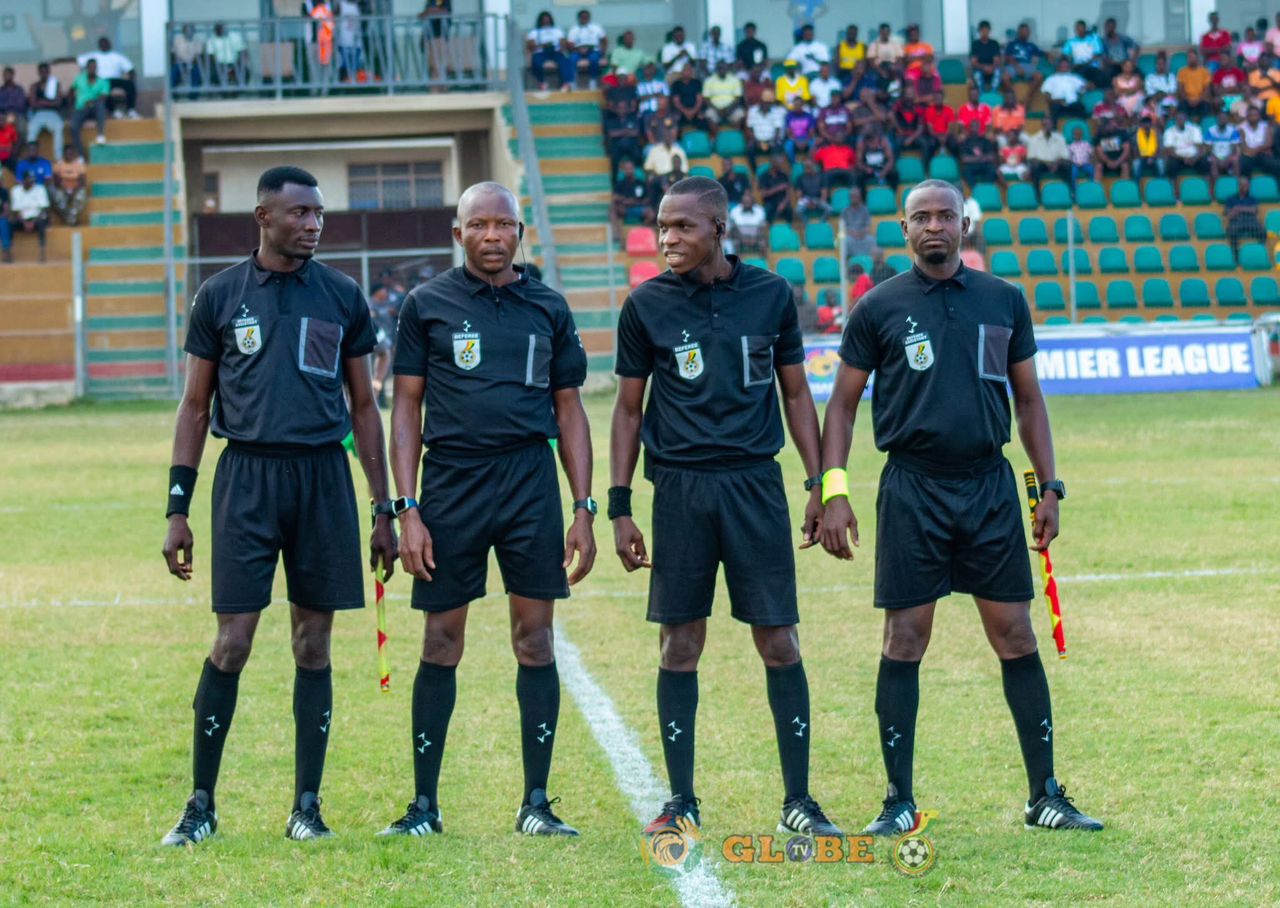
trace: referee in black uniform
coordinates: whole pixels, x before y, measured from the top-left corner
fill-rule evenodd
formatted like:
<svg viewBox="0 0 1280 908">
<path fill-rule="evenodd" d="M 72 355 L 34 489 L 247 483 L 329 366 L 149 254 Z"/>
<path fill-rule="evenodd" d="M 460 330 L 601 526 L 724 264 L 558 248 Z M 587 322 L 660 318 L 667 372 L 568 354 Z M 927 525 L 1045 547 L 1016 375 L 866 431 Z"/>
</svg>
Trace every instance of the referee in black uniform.
<svg viewBox="0 0 1280 908">
<path fill-rule="evenodd" d="M 285 835 L 296 840 L 332 835 L 321 817 L 318 796 L 333 713 L 329 639 L 335 611 L 364 606 L 359 523 L 349 464 L 340 440 L 354 430 L 357 451 L 374 499 L 388 498 L 382 425 L 372 391 L 368 358 L 375 344 L 368 306 L 357 284 L 341 273 L 313 260 L 323 226 L 324 202 L 314 176 L 293 166 L 266 170 L 259 182 L 255 212 L 261 244 L 246 260 L 213 276 L 198 289 L 191 312 L 186 343 L 186 385 L 178 413 L 169 483 L 168 532 L 163 549 L 170 571 L 182 581 L 193 577 L 193 537 L 186 518 L 207 432 L 228 440 L 213 481 L 211 579 L 217 633 L 195 695 L 193 792 L 179 821 L 163 840 L 168 845 L 195 845 L 217 830 L 214 791 L 224 743 L 234 715 L 240 673 L 247 661 L 262 610 L 269 605 L 278 560 L 283 553 L 292 623 L 292 646 L 297 667 L 294 686 L 296 792 Z M 389 518 L 375 520 L 371 545 L 372 563 L 393 570 L 397 544 Z"/>
<path fill-rule="evenodd" d="M 765 665 L 768 698 L 777 736 L 785 791 L 780 831 L 804 834 L 841 835 L 808 792 L 810 719 L 808 685 L 799 650 L 795 568 L 786 495 L 776 454 L 785 442 L 775 381 L 780 385 L 788 426 L 809 477 L 801 549 L 814 544 L 821 510 L 816 479 L 820 454 L 818 420 L 805 375 L 802 338 L 790 288 L 783 278 L 724 255 L 722 247 L 727 217 L 727 195 L 717 181 L 693 176 L 671 185 L 661 202 L 658 217 L 660 244 L 670 270 L 634 289 L 623 306 L 618 324 L 616 368 L 620 384 L 612 421 L 609 507 L 618 555 L 627 571 L 652 567 L 647 619 L 660 625 L 660 666 L 657 683 L 658 717 L 672 796 L 645 830 L 650 833 L 701 821 L 693 771 L 698 685 L 697 673 L 720 564 L 724 565 L 733 617 L 751 626 L 754 643 Z M 652 565 L 642 535 L 631 516 L 631 484 L 643 439 L 646 457 L 645 476 L 654 482 Z M 643 394 L 653 378 L 647 406 Z"/>
<path fill-rule="evenodd" d="M 413 693 L 412 730 L 415 794 L 404 815 L 382 831 L 383 835 L 426 835 L 443 831 L 437 785 L 456 690 L 455 673 L 462 655 L 469 602 L 485 595 L 489 552 L 494 548 L 509 602 L 524 769 L 524 793 L 515 829 L 529 835 L 578 835 L 553 813 L 546 791 L 558 723 L 560 691 L 553 644 L 553 605 L 590 571 L 596 552 L 592 526 L 597 505 L 590 496 L 592 456 L 588 422 L 579 396 L 588 364 L 565 298 L 512 264 L 523 233 L 517 199 L 505 186 L 487 181 L 468 188 L 459 199 L 454 237 L 465 251 L 465 262 L 415 289 L 402 306 L 396 345 L 391 460 L 398 494 L 394 508 L 403 528 L 403 567 L 415 577 L 411 605 L 426 612 L 423 648 Z M 566 537 L 551 439 L 555 439 L 572 494 L 574 519 Z M 419 456 L 425 444 L 421 496 L 415 502 Z M 579 561 L 571 577 L 565 574 L 576 551 Z"/>
<path fill-rule="evenodd" d="M 1043 551 L 1058 534 L 1058 503 L 1066 494 L 1056 475 L 1049 420 L 1034 366 L 1036 347 L 1029 308 L 1021 292 L 1003 280 L 964 267 L 959 258 L 960 240 L 969 227 L 959 189 L 941 180 L 919 183 L 906 198 L 902 227 L 914 258 L 913 268 L 878 285 L 852 311 L 839 352 L 842 361 L 826 413 L 823 436 L 823 548 L 839 558 L 850 559 L 858 538 L 844 471 L 857 407 L 872 371 L 875 375 L 872 406 L 876 446 L 888 454 L 877 497 L 875 605 L 885 610 L 885 626 L 875 705 L 889 785 L 882 812 L 863 832 L 874 835 L 899 835 L 914 825 L 915 799 L 911 788 L 919 667 L 929 641 L 936 600 L 955 591 L 973 595 L 989 641 L 1001 661 L 1004 689 L 1020 742 L 1030 787 L 1024 822 L 1029 826 L 1099 830 L 1102 824 L 1077 810 L 1053 776 L 1053 722 L 1049 692 L 1030 619 L 1033 586 L 1023 527 L 1020 488 L 1002 449 L 1010 439 L 1009 385 L 1013 393 L 1021 441 L 1043 483 L 1032 548 Z"/>
</svg>

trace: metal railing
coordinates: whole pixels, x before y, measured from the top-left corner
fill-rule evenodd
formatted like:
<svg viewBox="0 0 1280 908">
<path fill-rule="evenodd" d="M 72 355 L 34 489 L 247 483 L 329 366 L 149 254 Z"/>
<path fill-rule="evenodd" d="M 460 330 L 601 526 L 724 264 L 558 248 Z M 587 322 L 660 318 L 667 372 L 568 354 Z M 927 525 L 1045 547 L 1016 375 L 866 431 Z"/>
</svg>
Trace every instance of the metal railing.
<svg viewBox="0 0 1280 908">
<path fill-rule="evenodd" d="M 342 17 L 324 22 L 298 17 L 169 23 L 167 35 L 170 58 L 169 84 L 175 100 L 316 96 L 358 91 L 390 94 L 444 88 L 498 88 L 504 84 L 508 34 L 506 15 L 456 15 L 451 17 L 420 19 L 415 16 L 378 16 Z M 173 50 L 178 37 L 199 47 L 190 62 L 179 60 Z"/>
</svg>

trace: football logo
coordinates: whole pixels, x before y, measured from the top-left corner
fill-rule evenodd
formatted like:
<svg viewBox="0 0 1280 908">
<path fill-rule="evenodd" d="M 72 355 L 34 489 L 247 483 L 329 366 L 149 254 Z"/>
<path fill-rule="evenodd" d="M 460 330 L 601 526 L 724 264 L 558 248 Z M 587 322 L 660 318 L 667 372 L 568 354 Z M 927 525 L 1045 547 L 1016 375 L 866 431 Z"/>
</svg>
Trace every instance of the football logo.
<svg viewBox="0 0 1280 908">
<path fill-rule="evenodd" d="M 237 346 L 240 352 L 246 355 L 251 355 L 259 351 L 262 346 L 262 335 L 261 326 L 256 323 L 235 327 L 235 334 Z"/>
<path fill-rule="evenodd" d="M 469 371 L 478 367 L 481 362 L 481 342 L 479 333 L 454 333 L 453 338 L 454 362 L 459 368 Z"/>
<path fill-rule="evenodd" d="M 681 344 L 673 349 L 678 373 L 681 378 L 690 381 L 697 379 L 703 372 L 704 368 L 702 351 L 698 342 Z"/>
</svg>

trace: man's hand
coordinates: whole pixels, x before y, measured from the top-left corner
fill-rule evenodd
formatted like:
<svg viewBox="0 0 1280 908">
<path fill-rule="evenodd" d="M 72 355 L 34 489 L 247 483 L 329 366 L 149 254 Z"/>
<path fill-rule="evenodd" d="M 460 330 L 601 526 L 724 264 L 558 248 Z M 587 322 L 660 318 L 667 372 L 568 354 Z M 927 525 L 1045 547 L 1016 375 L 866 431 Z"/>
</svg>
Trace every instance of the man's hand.
<svg viewBox="0 0 1280 908">
<path fill-rule="evenodd" d="M 401 534 L 399 553 L 405 571 L 413 576 L 426 581 L 432 581 L 431 571 L 436 569 L 433 553 L 433 543 L 430 533 L 422 521 L 418 509 L 412 507 L 402 515 Z"/>
<path fill-rule="evenodd" d="M 594 517 L 584 509 L 576 509 L 574 521 L 566 535 L 565 558 L 562 566 L 567 570 L 572 562 L 575 551 L 578 555 L 578 566 L 568 578 L 569 585 L 574 585 L 584 578 L 592 569 L 597 551 L 593 528 Z"/>
<path fill-rule="evenodd" d="M 798 549 L 807 549 L 819 544 L 822 531 L 822 521 L 825 508 L 821 502 L 821 485 L 812 489 L 806 506 L 802 529 L 802 536 L 803 540 Z"/>
<path fill-rule="evenodd" d="M 169 517 L 168 529 L 162 548 L 170 573 L 181 580 L 186 581 L 191 579 L 193 567 L 193 537 L 186 515 L 174 514 Z M 179 552 L 183 556 L 179 561 Z"/>
<path fill-rule="evenodd" d="M 632 572 L 641 567 L 648 568 L 652 567 L 647 554 L 643 535 L 630 516 L 614 518 L 613 523 L 616 552 L 626 572 Z"/>
<path fill-rule="evenodd" d="M 1059 505 L 1056 493 L 1051 492 L 1041 498 L 1035 508 L 1033 531 L 1034 544 L 1030 547 L 1032 551 L 1042 552 L 1047 550 L 1050 544 L 1059 535 Z"/>
<path fill-rule="evenodd" d="M 376 574 L 380 562 L 383 568 L 383 583 L 393 576 L 395 562 L 398 556 L 398 546 L 396 534 L 389 515 L 383 514 L 376 518 L 370 540 L 370 562 L 371 568 Z"/>
<path fill-rule="evenodd" d="M 840 495 L 831 499 L 827 504 L 822 523 L 821 540 L 824 549 L 833 556 L 843 560 L 852 560 L 854 556 L 849 544 L 850 538 L 854 547 L 860 546 L 856 518 L 846 496 Z"/>
</svg>

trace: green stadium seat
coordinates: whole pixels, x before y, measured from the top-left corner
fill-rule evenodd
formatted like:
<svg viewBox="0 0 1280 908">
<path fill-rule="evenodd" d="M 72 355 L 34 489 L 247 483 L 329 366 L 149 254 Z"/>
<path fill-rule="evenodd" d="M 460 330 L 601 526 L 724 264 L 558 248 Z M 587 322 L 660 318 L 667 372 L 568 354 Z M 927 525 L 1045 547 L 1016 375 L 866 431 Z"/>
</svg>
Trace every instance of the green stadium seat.
<svg viewBox="0 0 1280 908">
<path fill-rule="evenodd" d="M 1142 301 L 1145 308 L 1172 308 L 1174 304 L 1171 288 L 1167 280 L 1163 278 L 1152 278 L 1144 281 L 1142 293 Z"/>
<path fill-rule="evenodd" d="M 1003 96 L 1002 92 L 996 91 L 988 91 L 980 94 L 979 100 L 981 104 L 986 104 L 993 108 L 997 107 L 1003 103 Z"/>
<path fill-rule="evenodd" d="M 1005 218 L 990 218 L 982 220 L 982 235 L 987 246 L 1006 246 L 1011 245 L 1013 241 L 1009 223 Z"/>
<path fill-rule="evenodd" d="M 1207 283 L 1203 279 L 1191 278 L 1183 281 L 1179 291 L 1180 302 L 1184 308 L 1208 308 L 1211 304 Z"/>
<path fill-rule="evenodd" d="M 898 214 L 898 206 L 892 189 L 884 186 L 873 186 L 868 189 L 865 202 L 869 211 L 873 216 L 894 215 Z M 848 203 L 848 193 L 846 189 L 845 194 L 845 208 Z M 831 206 L 835 207 L 834 200 Z"/>
<path fill-rule="evenodd" d="M 1053 233 L 1054 237 L 1054 242 L 1062 245 L 1066 245 L 1068 241 L 1067 229 L 1068 218 L 1064 217 L 1060 217 L 1055 220 Z M 1079 219 L 1070 219 L 1074 225 L 1074 243 L 1081 246 L 1084 242 L 1084 234 L 1082 225 Z"/>
<path fill-rule="evenodd" d="M 1215 284 L 1215 295 L 1219 306 L 1226 307 L 1240 307 L 1249 305 L 1245 294 L 1243 284 L 1239 279 L 1232 277 L 1225 277 L 1217 280 Z"/>
<path fill-rule="evenodd" d="M 1220 203 L 1224 202 L 1238 194 L 1238 182 L 1236 178 L 1232 176 L 1221 176 L 1215 181 L 1213 195 L 1215 200 Z"/>
<path fill-rule="evenodd" d="M 769 248 L 773 253 L 797 251 L 801 250 L 800 237 L 790 225 L 785 223 L 771 225 L 769 233 Z"/>
<path fill-rule="evenodd" d="M 1122 179 L 1113 183 L 1111 189 L 1111 205 L 1116 208 L 1136 208 L 1141 207 L 1141 199 L 1137 183 L 1130 179 Z"/>
<path fill-rule="evenodd" d="M 1148 207 L 1172 207 L 1176 205 L 1176 200 L 1173 185 L 1168 179 L 1156 177 L 1148 181 L 1144 191 L 1144 201 Z"/>
<path fill-rule="evenodd" d="M 851 269 L 854 264 L 859 265 L 863 268 L 863 272 L 869 275 L 874 265 L 873 257 L 869 255 L 857 255 L 849 258 L 848 265 Z"/>
<path fill-rule="evenodd" d="M 1216 323 L 1217 319 L 1214 315 L 1205 313 L 1197 313 L 1191 317 L 1191 321 L 1195 323 Z"/>
<path fill-rule="evenodd" d="M 839 188 L 832 191 L 829 201 L 830 206 L 834 214 L 838 215 L 849 205 L 850 197 L 849 189 L 843 188 Z M 880 212 L 882 214 L 891 212 Z"/>
<path fill-rule="evenodd" d="M 1064 210 L 1071 207 L 1072 201 L 1070 189 L 1067 184 L 1059 181 L 1051 181 L 1043 184 L 1041 188 L 1041 207 L 1050 210 Z"/>
<path fill-rule="evenodd" d="M 1234 312 L 1227 315 L 1226 320 L 1227 323 L 1253 323 L 1253 316 L 1247 313 Z"/>
<path fill-rule="evenodd" d="M 1258 276 L 1251 279 L 1250 290 L 1250 296 L 1254 305 L 1260 307 L 1275 307 L 1280 306 L 1280 289 L 1275 278 L 1268 276 Z"/>
<path fill-rule="evenodd" d="M 1093 217 L 1089 222 L 1088 236 L 1091 243 L 1104 244 L 1113 244 L 1119 242 L 1119 230 L 1114 218 L 1107 215 L 1099 215 Z"/>
<path fill-rule="evenodd" d="M 755 175 L 757 183 L 761 179 L 765 172 L 769 170 L 772 165 L 769 161 L 762 161 L 757 164 L 755 171 Z"/>
<path fill-rule="evenodd" d="M 1118 321 L 1119 324 L 1134 325 L 1140 325 L 1145 324 L 1145 319 L 1139 315 L 1129 315 L 1121 317 Z"/>
<path fill-rule="evenodd" d="M 886 264 L 893 268 L 896 273 L 902 273 L 911 269 L 912 265 L 911 259 L 907 256 L 902 254 L 894 254 L 886 257 Z"/>
<path fill-rule="evenodd" d="M 1156 239 L 1150 218 L 1145 215 L 1130 215 L 1125 218 L 1124 225 L 1124 241 L 1131 243 L 1151 242 Z"/>
<path fill-rule="evenodd" d="M 689 176 L 694 177 L 702 177 L 713 180 L 717 178 L 715 171 L 711 167 L 703 165 L 694 165 L 690 167 Z"/>
<path fill-rule="evenodd" d="M 1203 212 L 1196 215 L 1193 223 L 1195 236 L 1199 240 L 1224 239 L 1226 235 L 1223 220 L 1219 214 L 1212 212 Z M 1280 214 L 1278 210 L 1275 214 Z"/>
<path fill-rule="evenodd" d="M 928 170 L 929 178 L 955 182 L 959 180 L 959 169 L 956 159 L 948 155 L 938 154 L 931 159 Z"/>
<path fill-rule="evenodd" d="M 1159 228 L 1159 236 L 1162 241 L 1186 241 L 1190 239 L 1190 234 L 1186 218 L 1180 214 L 1166 214 L 1160 217 Z"/>
<path fill-rule="evenodd" d="M 1176 315 L 1165 313 L 1157 315 L 1154 319 L 1154 322 L 1166 324 L 1177 323 L 1182 320 Z"/>
<path fill-rule="evenodd" d="M 1139 55 L 1137 62 L 1137 67 L 1139 71 L 1144 77 L 1153 73 L 1156 71 L 1156 55 L 1150 52 L 1146 52 Z"/>
<path fill-rule="evenodd" d="M 1081 323 L 1088 325 L 1109 324 L 1110 320 L 1106 316 L 1096 315 L 1091 315 L 1083 318 Z"/>
<path fill-rule="evenodd" d="M 1184 51 L 1178 51 L 1169 56 L 1169 66 L 1168 71 L 1175 74 L 1187 64 L 1187 53 Z"/>
<path fill-rule="evenodd" d="M 1056 283 L 1048 282 L 1039 282 L 1035 288 L 1035 307 L 1038 312 L 1059 312 L 1067 310 L 1061 287 Z"/>
<path fill-rule="evenodd" d="M 1244 271 L 1251 272 L 1263 272 L 1272 270 L 1272 264 L 1266 247 L 1257 242 L 1241 245 L 1239 251 L 1239 268 Z"/>
<path fill-rule="evenodd" d="M 899 197 L 898 210 L 905 212 L 906 200 L 911 191 L 914 187 L 914 184 L 906 185 L 899 184 Z"/>
<path fill-rule="evenodd" d="M 680 144 L 690 158 L 705 158 L 711 156 L 712 148 L 708 133 L 698 130 L 690 130 L 680 137 Z"/>
<path fill-rule="evenodd" d="M 875 243 L 882 248 L 902 248 L 906 246 L 900 224 L 886 219 L 877 225 L 875 236 Z"/>
<path fill-rule="evenodd" d="M 722 157 L 740 157 L 746 155 L 746 146 L 744 133 L 737 129 L 722 129 L 716 134 L 715 145 L 716 154 Z"/>
<path fill-rule="evenodd" d="M 993 275 L 1004 278 L 1019 277 L 1023 274 L 1017 254 L 1009 251 L 997 251 L 992 254 L 990 260 L 990 268 Z"/>
<path fill-rule="evenodd" d="M 1071 324 L 1069 317 L 1058 315 L 1046 317 L 1044 324 L 1047 326 L 1067 326 Z"/>
<path fill-rule="evenodd" d="M 1276 178 L 1268 174 L 1257 174 L 1250 179 L 1250 194 L 1261 203 L 1273 203 L 1280 199 L 1280 187 L 1278 187 Z"/>
<path fill-rule="evenodd" d="M 1131 309 L 1137 309 L 1137 299 L 1133 283 L 1128 280 L 1115 280 L 1108 285 L 1106 293 L 1106 302 L 1108 310 Z"/>
<path fill-rule="evenodd" d="M 1076 185 L 1076 203 L 1077 207 L 1084 210 L 1105 209 L 1108 204 L 1105 191 L 1101 183 L 1095 182 L 1083 182 Z"/>
<path fill-rule="evenodd" d="M 1105 93 L 1101 90 L 1094 89 L 1085 92 L 1082 98 L 1082 103 L 1085 110 L 1091 113 L 1098 104 L 1102 103 L 1105 97 Z"/>
<path fill-rule="evenodd" d="M 1237 268 L 1230 246 L 1222 243 L 1213 243 L 1206 248 L 1204 261 L 1206 270 L 1211 271 L 1233 271 Z"/>
<path fill-rule="evenodd" d="M 1089 121 L 1084 119 L 1070 119 L 1065 121 L 1061 125 L 1061 131 L 1063 135 L 1068 143 L 1074 141 L 1074 131 L 1077 127 L 1082 130 L 1085 141 L 1092 141 L 1092 129 Z"/>
<path fill-rule="evenodd" d="M 1075 284 L 1076 300 L 1076 310 L 1100 310 L 1102 306 L 1097 286 L 1094 282 L 1086 280 L 1077 280 Z"/>
<path fill-rule="evenodd" d="M 1010 211 L 1032 211 L 1037 210 L 1039 206 L 1034 186 L 1029 183 L 1014 183 L 1008 186 L 1006 196 L 1006 203 Z"/>
<path fill-rule="evenodd" d="M 776 260 L 774 271 L 793 285 L 802 286 L 806 283 L 806 275 L 804 263 L 800 258 L 784 257 Z"/>
<path fill-rule="evenodd" d="M 1134 251 L 1134 270 L 1138 273 L 1163 273 L 1165 269 L 1163 260 L 1159 249 L 1152 246 L 1141 246 Z"/>
<path fill-rule="evenodd" d="M 794 186 L 800 177 L 804 172 L 804 162 L 800 160 L 792 161 L 790 176 L 791 182 Z"/>
<path fill-rule="evenodd" d="M 896 166 L 900 182 L 906 184 L 912 184 L 921 182 L 925 176 L 922 160 L 917 157 L 905 156 L 897 159 Z"/>
<path fill-rule="evenodd" d="M 978 183 L 973 188 L 972 194 L 985 215 L 1003 210 L 1003 200 L 998 186 L 990 183 Z"/>
<path fill-rule="evenodd" d="M 768 262 L 764 258 L 756 257 L 750 257 L 742 259 L 743 264 L 750 265 L 765 270 L 769 270 Z"/>
<path fill-rule="evenodd" d="M 1092 263 L 1087 249 L 1077 248 L 1074 251 L 1074 257 L 1075 271 L 1076 275 L 1089 275 L 1093 273 Z M 1061 271 L 1065 275 L 1069 274 L 1068 265 L 1069 259 L 1067 250 L 1064 250 L 1061 255 Z"/>
<path fill-rule="evenodd" d="M 1275 209 L 1268 212 L 1265 217 L 1264 224 L 1265 230 L 1269 233 L 1280 233 L 1280 209 Z"/>
<path fill-rule="evenodd" d="M 1023 245 L 1047 245 L 1049 240 L 1046 224 L 1040 217 L 1024 217 L 1019 224 L 1018 233 L 1018 242 Z"/>
<path fill-rule="evenodd" d="M 1026 262 L 1028 274 L 1032 276 L 1055 276 L 1059 273 L 1052 252 L 1046 249 L 1035 249 L 1027 254 Z"/>
<path fill-rule="evenodd" d="M 1179 189 L 1181 204 L 1192 206 L 1202 206 L 1210 204 L 1212 198 L 1207 181 L 1201 177 L 1191 176 L 1183 179 Z"/>
<path fill-rule="evenodd" d="M 1196 249 L 1189 245 L 1178 245 L 1170 248 L 1168 262 L 1170 272 L 1197 272 L 1201 269 L 1199 259 Z"/>
<path fill-rule="evenodd" d="M 969 82 L 964 63 L 957 59 L 945 57 L 938 61 L 937 71 L 944 85 L 964 85 Z"/>
<path fill-rule="evenodd" d="M 806 224 L 804 230 L 804 244 L 807 249 L 814 250 L 834 250 L 836 246 L 835 235 L 831 224 L 826 221 L 819 221 Z"/>
<path fill-rule="evenodd" d="M 1124 274 L 1130 271 L 1126 249 L 1112 246 L 1101 249 L 1099 253 L 1099 271 L 1104 274 Z"/>
<path fill-rule="evenodd" d="M 840 260 L 833 256 L 818 256 L 813 263 L 813 281 L 817 284 L 839 284 L 841 280 Z"/>
</svg>

